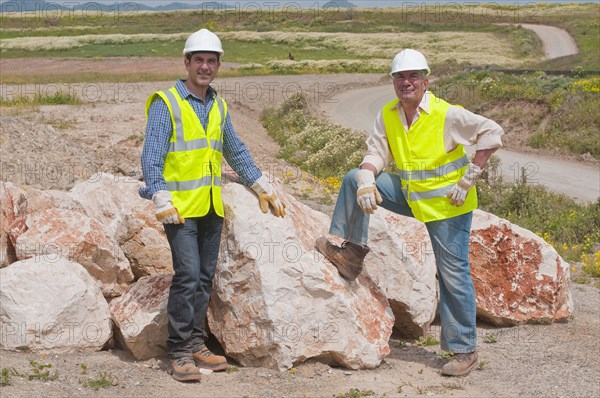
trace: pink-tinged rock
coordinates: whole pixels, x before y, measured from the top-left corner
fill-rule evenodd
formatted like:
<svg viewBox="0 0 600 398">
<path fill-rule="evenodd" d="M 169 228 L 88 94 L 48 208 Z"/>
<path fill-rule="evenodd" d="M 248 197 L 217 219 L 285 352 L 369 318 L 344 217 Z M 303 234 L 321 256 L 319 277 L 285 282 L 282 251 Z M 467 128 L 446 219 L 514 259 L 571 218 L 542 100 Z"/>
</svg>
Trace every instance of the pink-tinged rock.
<svg viewBox="0 0 600 398">
<path fill-rule="evenodd" d="M 10 239 L 10 225 L 15 221 L 16 215 L 19 211 L 19 204 L 20 198 L 24 197 L 24 192 L 9 182 L 0 181 L 0 268 L 6 267 L 11 263 L 17 261 L 14 246 Z"/>
<path fill-rule="evenodd" d="M 98 351 L 112 338 L 112 324 L 108 305 L 98 285 L 82 266 L 63 258 L 57 258 L 53 261 L 46 261 L 40 257 L 15 262 L 0 271 L 0 325 L 1 329 L 0 348 L 21 351 L 51 352 Z"/>
<path fill-rule="evenodd" d="M 553 247 L 532 232 L 510 223 L 491 214 L 475 210 L 473 223 L 470 250 L 471 273 L 475 285 L 478 317 L 498 326 L 532 323 L 550 323 L 567 319 L 574 309 L 570 289 L 570 275 L 569 266 L 558 254 Z"/>
<path fill-rule="evenodd" d="M 257 197 L 247 188 L 234 183 L 225 185 L 223 192 L 226 212 L 221 254 L 215 278 L 208 319 L 210 330 L 220 342 L 227 354 L 243 366 L 261 366 L 283 370 L 312 358 L 354 369 L 377 367 L 390 352 L 388 341 L 392 331 L 394 319 L 386 298 L 366 272 L 351 283 L 340 277 L 336 269 L 313 249 L 315 239 L 327 233 L 329 220 L 326 215 L 311 210 L 277 187 L 279 193 L 287 205 L 285 218 L 277 218 L 271 213 L 260 213 Z"/>
<path fill-rule="evenodd" d="M 173 273 L 172 260 L 169 247 L 162 224 L 156 220 L 152 201 L 141 198 L 137 192 L 144 184 L 128 177 L 118 177 L 103 173 L 99 173 L 92 176 L 86 181 L 75 185 L 69 193 L 71 198 L 80 204 L 85 214 L 102 224 L 108 236 L 113 237 L 118 243 L 131 263 L 132 270 L 136 278 L 159 273 Z"/>
<path fill-rule="evenodd" d="M 166 356 L 166 343 L 168 335 L 167 320 L 167 306 L 169 290 L 171 283 L 172 275 L 160 274 L 141 278 L 135 283 L 121 296 L 112 300 L 110 304 L 110 310 L 116 326 L 115 336 L 118 345 L 130 351 L 136 359 L 141 360 L 153 357 Z"/>
<path fill-rule="evenodd" d="M 59 209 L 82 210 L 80 206 L 70 198 L 67 192 L 54 190 L 43 191 L 33 188 L 21 189 L 8 182 L 0 182 L 0 205 L 2 214 L 0 236 L 0 267 L 5 266 L 17 260 L 14 247 L 16 240 L 20 234 L 24 233 L 27 229 L 25 221 L 28 214 L 33 214 L 40 211 L 54 208 Z"/>
<path fill-rule="evenodd" d="M 438 300 L 435 258 L 428 233 L 424 224 L 414 219 L 396 214 L 379 207 L 374 215 L 370 217 L 369 240 L 368 246 L 372 249 L 365 259 L 365 270 L 373 279 L 382 290 L 389 302 L 395 317 L 395 327 L 401 336 L 412 338 L 429 334 L 429 326 L 435 317 Z"/>
<path fill-rule="evenodd" d="M 17 237 L 15 247 L 18 259 L 40 258 L 45 262 L 49 263 L 63 257 L 79 263 L 98 281 L 106 298 L 121 295 L 134 278 L 126 257 L 116 242 L 111 238 L 107 236 L 102 226 L 96 221 L 77 211 L 61 209 L 47 209 L 27 216 L 26 221 L 27 230 Z"/>
<path fill-rule="evenodd" d="M 146 276 L 158 274 L 173 274 L 171 251 L 165 235 L 154 228 L 141 228 L 129 239 L 121 244 L 121 248 L 126 255 L 130 262 L 132 271 L 136 279 Z"/>
</svg>

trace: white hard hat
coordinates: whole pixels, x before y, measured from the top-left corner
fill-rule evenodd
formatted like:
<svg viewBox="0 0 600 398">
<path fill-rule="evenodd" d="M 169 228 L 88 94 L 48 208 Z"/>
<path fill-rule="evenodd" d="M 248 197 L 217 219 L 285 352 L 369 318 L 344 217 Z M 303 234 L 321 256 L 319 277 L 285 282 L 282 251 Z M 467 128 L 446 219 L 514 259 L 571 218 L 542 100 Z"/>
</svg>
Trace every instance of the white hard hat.
<svg viewBox="0 0 600 398">
<path fill-rule="evenodd" d="M 219 53 L 221 56 L 224 52 L 222 48 L 221 42 L 217 35 L 210 31 L 206 29 L 201 29 L 191 34 L 188 38 L 187 38 L 183 52 L 184 55 L 188 53 L 195 52 L 214 52 Z"/>
<path fill-rule="evenodd" d="M 390 76 L 397 72 L 403 71 L 420 70 L 426 71 L 425 76 L 430 75 L 430 69 L 427 63 L 426 59 L 424 55 L 418 51 L 411 49 L 406 49 L 396 54 L 392 61 Z"/>
</svg>

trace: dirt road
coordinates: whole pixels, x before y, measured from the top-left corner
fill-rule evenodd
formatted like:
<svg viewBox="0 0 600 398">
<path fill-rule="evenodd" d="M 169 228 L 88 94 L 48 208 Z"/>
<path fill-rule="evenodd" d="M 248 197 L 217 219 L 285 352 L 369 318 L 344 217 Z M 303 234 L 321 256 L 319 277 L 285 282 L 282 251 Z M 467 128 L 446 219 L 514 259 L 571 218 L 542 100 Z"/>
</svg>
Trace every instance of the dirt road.
<svg viewBox="0 0 600 398">
<path fill-rule="evenodd" d="M 500 171 L 505 182 L 518 181 L 522 169 L 524 168 L 528 183 L 544 185 L 553 191 L 564 194 L 581 202 L 594 202 L 600 195 L 600 168 L 596 165 L 588 165 L 581 162 L 562 160 L 555 157 L 547 157 L 532 153 L 519 152 L 514 148 L 500 150 L 496 152 L 502 163 Z M 391 84 L 382 85 L 369 87 L 343 92 L 333 97 L 331 101 L 324 103 L 321 109 L 322 114 L 338 124 L 351 128 L 368 132 L 372 131 L 374 121 L 378 112 L 384 104 L 396 97 Z M 572 37 L 565 31 L 556 27 L 539 25 L 521 25 L 539 35 L 543 43 L 546 56 L 552 58 L 579 53 Z"/>
<path fill-rule="evenodd" d="M 542 41 L 545 56 L 549 59 L 578 54 L 579 52 L 574 39 L 566 30 L 552 26 L 529 24 L 522 24 L 521 27 L 534 31 L 539 36 Z"/>
</svg>

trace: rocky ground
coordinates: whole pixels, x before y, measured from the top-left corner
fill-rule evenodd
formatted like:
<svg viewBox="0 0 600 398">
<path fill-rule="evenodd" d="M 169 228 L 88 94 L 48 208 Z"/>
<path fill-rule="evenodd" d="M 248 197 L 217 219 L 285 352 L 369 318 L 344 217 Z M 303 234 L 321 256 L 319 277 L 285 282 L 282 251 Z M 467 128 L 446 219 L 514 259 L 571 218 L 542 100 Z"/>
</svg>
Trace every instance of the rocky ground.
<svg viewBox="0 0 600 398">
<path fill-rule="evenodd" d="M 392 336 L 390 356 L 376 369 L 354 371 L 308 362 L 282 373 L 270 369 L 233 367 L 230 372 L 206 374 L 200 384 L 177 384 L 165 371 L 164 357 L 138 362 L 124 351 L 114 348 L 94 353 L 20 353 L 0 351 L 1 378 L 0 396 L 52 396 L 57 397 L 82 396 L 147 397 L 157 396 L 206 397 L 401 397 L 408 396 L 503 397 L 507 396 L 600 397 L 600 292 L 595 287 L 573 284 L 574 309 L 570 322 L 550 325 L 526 325 L 508 328 L 497 328 L 483 324 L 478 325 L 481 368 L 464 378 L 445 378 L 440 375 L 442 360 L 439 345 L 424 346 Z M 144 104 L 148 95 L 155 90 L 170 87 L 172 81 L 147 83 L 81 83 L 45 85 L 2 85 L 2 97 L 39 90 L 73 89 L 84 102 L 80 105 L 59 105 L 3 107 L 0 116 L 0 151 L 2 180 L 45 189 L 65 189 L 99 171 L 136 178 L 140 177 L 139 162 L 144 130 Z M 318 188 L 311 176 L 299 171 L 277 158 L 278 147 L 267 135 L 259 121 L 259 114 L 264 107 L 276 106 L 294 91 L 302 90 L 317 110 L 322 102 L 331 100 L 331 92 L 377 84 L 381 77 L 372 75 L 320 75 L 316 76 L 276 76 L 218 79 L 215 84 L 230 105 L 234 126 L 262 168 L 286 182 L 290 193 L 300 195 L 307 186 Z M 304 200 L 310 205 L 328 214 L 332 205 L 309 199 Z M 10 69 L 2 62 L 2 73 L 18 74 L 19 64 Z M 95 63 L 94 70 L 115 67 L 108 63 Z M 94 390 L 103 380 L 108 386 Z M 440 330 L 433 326 L 434 337 Z M 74 65 L 60 64 L 63 69 Z"/>
<path fill-rule="evenodd" d="M 176 382 L 165 372 L 165 357 L 137 362 L 123 350 L 115 349 L 93 353 L 52 354 L 0 352 L 1 367 L 8 369 L 10 385 L 0 388 L 0 395 L 8 397 L 71 397 L 76 396 L 109 397 L 156 397 L 163 396 L 186 397 L 394 397 L 436 396 L 441 397 L 597 397 L 600 392 L 598 377 L 600 366 L 597 356 L 600 352 L 599 331 L 599 293 L 596 288 L 576 284 L 573 289 L 576 310 L 568 323 L 549 325 L 529 325 L 500 329 L 481 324 L 478 328 L 480 367 L 468 376 L 460 378 L 447 378 L 440 375 L 440 369 L 444 361 L 440 356 L 439 346 L 421 346 L 412 341 L 404 341 L 393 335 L 390 341 L 391 353 L 376 370 L 348 370 L 314 362 L 305 363 L 282 373 L 271 369 L 233 367 L 230 371 L 204 375 L 201 384 L 184 384 Z M 105 380 L 107 386 L 94 390 L 92 386 Z M 40 364 L 52 364 L 51 368 L 40 369 Z M 48 379 L 57 379 L 44 381 L 46 371 Z M 440 331 L 434 326 L 434 333 Z"/>
</svg>

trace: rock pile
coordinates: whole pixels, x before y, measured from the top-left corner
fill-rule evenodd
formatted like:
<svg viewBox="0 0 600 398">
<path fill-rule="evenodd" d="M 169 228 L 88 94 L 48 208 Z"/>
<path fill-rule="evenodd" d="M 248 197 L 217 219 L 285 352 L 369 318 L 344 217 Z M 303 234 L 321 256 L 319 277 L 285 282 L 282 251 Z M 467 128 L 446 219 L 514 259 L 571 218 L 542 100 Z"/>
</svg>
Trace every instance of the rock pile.
<svg viewBox="0 0 600 398">
<path fill-rule="evenodd" d="M 423 223 L 379 209 L 371 219 L 370 252 L 365 261 L 365 271 L 353 282 L 347 282 L 313 247 L 316 238 L 327 233 L 329 219 L 325 214 L 312 210 L 289 195 L 279 186 L 288 207 L 284 220 L 259 211 L 256 197 L 248 188 L 229 182 L 222 191 L 227 214 L 208 318 L 209 328 L 229 357 L 244 366 L 261 366 L 284 370 L 310 358 L 354 369 L 377 367 L 389 352 L 388 340 L 394 328 L 407 337 L 426 335 L 435 317 L 438 299 L 434 257 Z M 114 341 L 140 359 L 166 354 L 166 304 L 172 271 L 170 251 L 161 225 L 155 220 L 151 202 L 138 197 L 139 180 L 98 173 L 67 192 L 20 187 L 0 181 L 0 297 L 1 349 L 51 351 L 100 350 Z M 569 268 L 552 247 L 534 234 L 489 213 L 475 211 L 470 253 L 479 318 L 497 325 L 566 321 L 572 310 Z"/>
</svg>

